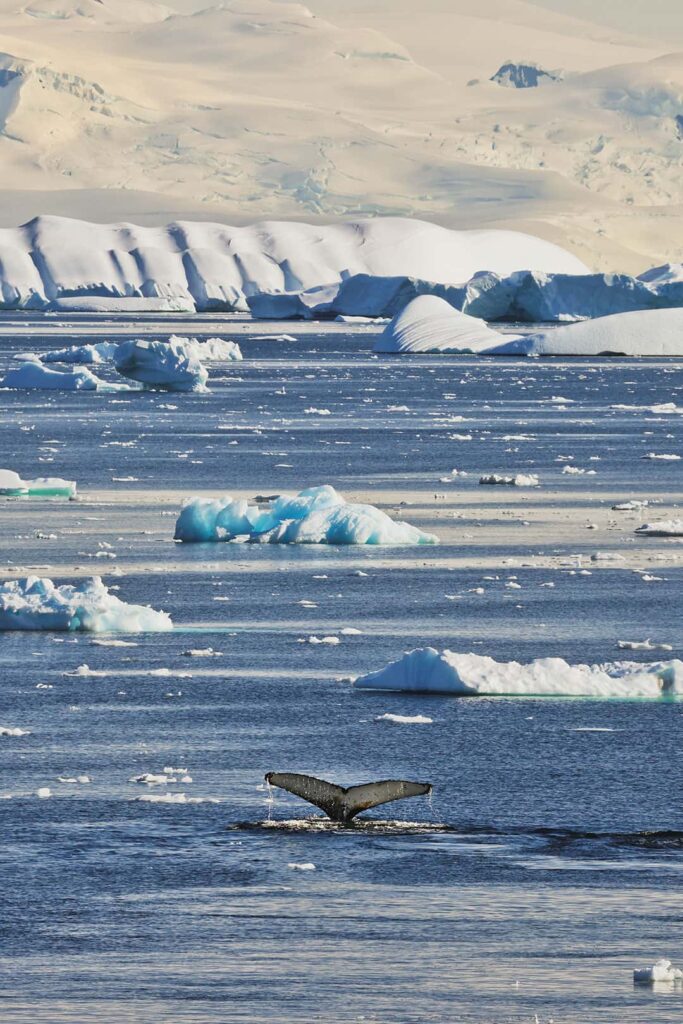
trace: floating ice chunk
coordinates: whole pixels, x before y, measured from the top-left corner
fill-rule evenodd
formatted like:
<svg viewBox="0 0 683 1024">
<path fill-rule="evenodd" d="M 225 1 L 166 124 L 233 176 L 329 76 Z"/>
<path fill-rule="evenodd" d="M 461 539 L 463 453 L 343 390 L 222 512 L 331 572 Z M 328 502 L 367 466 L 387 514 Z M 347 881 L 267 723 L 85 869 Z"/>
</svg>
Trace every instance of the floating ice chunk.
<svg viewBox="0 0 683 1024">
<path fill-rule="evenodd" d="M 514 475 L 509 475 L 491 474 L 486 476 L 482 476 L 479 481 L 479 485 L 503 485 L 523 487 L 532 487 L 539 486 L 539 480 L 537 475 L 533 474 L 523 474 L 519 473 Z"/>
<path fill-rule="evenodd" d="M 245 535 L 251 540 L 275 543 L 356 544 L 405 545 L 438 543 L 437 538 L 406 523 L 396 522 L 385 513 L 371 505 L 350 504 L 328 484 L 303 490 L 296 496 L 281 495 L 263 510 L 242 500 L 193 498 L 185 504 L 176 522 L 175 539 L 185 542 L 227 541 Z"/>
<path fill-rule="evenodd" d="M 0 727 L 0 736 L 19 737 L 27 735 L 30 735 L 30 730 L 27 730 L 16 727 Z"/>
<path fill-rule="evenodd" d="M 141 383 L 147 387 L 173 391 L 191 391 L 200 392 L 206 390 L 208 372 L 195 353 L 193 345 L 187 345 L 178 339 L 165 342 L 142 339 L 123 342 L 118 346 L 114 356 L 114 365 L 119 373 Z"/>
<path fill-rule="evenodd" d="M 217 804 L 221 802 L 215 798 L 189 797 L 184 793 L 173 793 L 153 794 L 151 793 L 142 795 L 134 799 L 138 802 L 158 803 L 169 804 L 197 804 L 208 803 Z"/>
<path fill-rule="evenodd" d="M 37 478 L 33 480 L 23 480 L 15 471 L 5 470 L 0 470 L 0 495 L 6 496 L 39 497 L 57 497 L 76 498 L 77 486 L 74 481 L 69 481 L 58 478 Z"/>
<path fill-rule="evenodd" d="M 433 719 L 422 715 L 410 716 L 406 716 L 390 713 L 386 713 L 375 717 L 375 722 L 385 721 L 396 724 L 433 724 Z"/>
<path fill-rule="evenodd" d="M 91 780 L 89 776 L 85 775 L 79 775 L 74 777 L 66 777 L 60 776 L 57 781 L 63 784 L 90 784 Z"/>
<path fill-rule="evenodd" d="M 649 460 L 672 461 L 680 461 L 681 456 L 677 454 L 671 454 L 665 453 L 661 454 L 650 452 L 640 457 L 643 459 Z"/>
<path fill-rule="evenodd" d="M 678 537 L 683 536 L 683 519 L 674 519 L 670 520 L 644 524 L 638 527 L 635 531 L 636 534 L 649 536 L 674 537 Z"/>
<path fill-rule="evenodd" d="M 114 354 L 118 347 L 118 343 L 106 342 L 97 343 L 52 350 L 40 356 L 40 361 L 44 363 L 58 362 L 63 363 L 96 365 L 113 358 Z"/>
<path fill-rule="evenodd" d="M 69 585 L 57 586 L 49 579 L 33 576 L 0 584 L 0 630 L 80 630 L 98 632 L 118 631 L 127 632 L 144 632 L 167 631 L 173 628 L 170 616 L 149 607 L 126 603 L 110 593 L 100 577 L 91 577 L 74 586 Z"/>
<path fill-rule="evenodd" d="M 499 349 L 499 354 L 550 356 L 588 356 L 611 355 L 640 356 L 679 356 L 683 354 L 683 308 L 667 309 L 644 309 L 601 316 L 578 323 L 569 324 L 509 341 Z"/>
<path fill-rule="evenodd" d="M 633 975 L 634 984 L 639 985 L 651 985 L 658 982 L 670 982 L 683 981 L 683 971 L 673 967 L 672 962 L 667 959 L 661 959 L 652 966 L 647 968 L 634 970 Z"/>
<path fill-rule="evenodd" d="M 35 361 L 27 361 L 17 368 L 9 371 L 0 382 L 0 387 L 8 389 L 86 391 L 95 391 L 109 386 L 100 380 L 87 369 L 83 369 L 72 371 L 58 371 L 52 370 Z"/>
<path fill-rule="evenodd" d="M 562 474 L 567 475 L 596 475 L 596 470 L 588 470 L 572 465 L 565 465 L 562 470 Z"/>
<path fill-rule="evenodd" d="M 41 787 L 35 792 L 35 796 L 41 799 L 47 799 L 51 797 L 52 793 L 49 787 Z"/>
<path fill-rule="evenodd" d="M 189 355 L 195 355 L 201 362 L 214 361 L 241 361 L 243 356 L 238 343 L 214 337 L 203 340 L 196 338 L 184 337 L 173 335 L 168 338 L 168 344 L 180 347 Z"/>
<path fill-rule="evenodd" d="M 434 295 L 421 295 L 411 300 L 386 328 L 374 346 L 374 351 L 380 353 L 484 353 L 489 352 L 515 336 L 504 336 L 489 327 L 485 321 L 461 312 L 456 309 L 445 300 Z"/>
<path fill-rule="evenodd" d="M 212 647 L 206 648 L 190 649 L 181 653 L 185 656 L 197 657 L 204 658 L 221 656 L 221 652 L 215 651 Z"/>
<path fill-rule="evenodd" d="M 162 774 L 144 773 L 130 778 L 129 781 L 133 783 L 155 786 L 156 785 L 164 785 L 169 783 L 169 781 L 173 781 L 167 773 Z"/>
<path fill-rule="evenodd" d="M 318 645 L 322 644 L 327 645 L 337 645 L 341 643 L 339 637 L 331 635 L 320 637 L 312 635 L 314 636 L 309 636 L 307 642 L 313 645 Z"/>
<path fill-rule="evenodd" d="M 649 500 L 632 500 L 625 502 L 616 504 L 611 506 L 611 510 L 624 511 L 628 511 L 635 510 L 639 508 L 647 507 L 649 504 Z"/>
<path fill-rule="evenodd" d="M 316 865 L 311 862 L 289 862 L 287 865 L 288 868 L 292 870 L 305 871 L 311 871 L 316 870 Z"/>
<path fill-rule="evenodd" d="M 649 638 L 642 642 L 619 640 L 617 644 L 618 649 L 639 650 L 657 650 L 672 651 L 672 645 L 664 643 L 653 643 Z"/>
<path fill-rule="evenodd" d="M 601 698 L 646 698 L 655 699 L 683 694 L 683 662 L 679 660 L 641 664 L 630 662 L 617 662 L 598 665 L 570 664 L 559 658 L 538 659 L 527 664 L 514 662 L 502 663 L 486 656 L 437 650 L 430 647 L 414 650 L 382 669 L 357 678 L 355 684 L 356 688 L 465 695 L 498 695 L 577 696 Z"/>
</svg>

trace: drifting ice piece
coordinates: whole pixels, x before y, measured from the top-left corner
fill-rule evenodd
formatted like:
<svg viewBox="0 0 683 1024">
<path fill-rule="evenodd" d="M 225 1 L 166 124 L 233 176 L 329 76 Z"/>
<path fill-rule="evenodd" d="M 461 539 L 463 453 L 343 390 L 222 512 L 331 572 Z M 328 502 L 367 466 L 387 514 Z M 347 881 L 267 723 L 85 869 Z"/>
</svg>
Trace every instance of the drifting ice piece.
<svg viewBox="0 0 683 1024">
<path fill-rule="evenodd" d="M 492 474 L 487 476 L 482 476 L 479 481 L 479 485 L 502 485 L 524 487 L 534 487 L 539 485 L 539 478 L 534 474 L 517 474 L 510 476 L 496 474 Z"/>
<path fill-rule="evenodd" d="M 652 985 L 658 982 L 683 982 L 683 971 L 673 967 L 672 962 L 667 959 L 659 959 L 652 967 L 634 970 L 633 975 L 634 984 L 639 985 Z"/>
<path fill-rule="evenodd" d="M 634 532 L 641 535 L 660 537 L 683 537 L 683 519 L 676 519 L 672 520 L 644 524 L 637 528 Z"/>
<path fill-rule="evenodd" d="M 625 312 L 567 325 L 508 341 L 500 350 L 500 354 L 510 355 L 555 356 L 589 356 L 612 355 L 666 357 L 683 355 L 683 308 L 672 308 Z"/>
<path fill-rule="evenodd" d="M 406 523 L 394 521 L 385 513 L 371 505 L 349 504 L 332 486 L 324 485 L 303 490 L 296 496 L 281 495 L 263 510 L 242 500 L 233 500 L 228 496 L 221 499 L 191 498 L 183 508 L 176 523 L 175 540 L 194 543 L 231 540 L 246 535 L 250 540 L 278 543 L 404 545 L 437 544 L 438 538 Z"/>
<path fill-rule="evenodd" d="M 241 361 L 243 357 L 240 348 L 237 343 L 219 338 L 208 338 L 202 342 L 196 338 L 182 337 L 173 335 L 168 338 L 168 344 L 180 346 L 186 351 L 188 355 L 193 355 L 201 361 Z"/>
<path fill-rule="evenodd" d="M 13 471 L 0 469 L 0 495 L 5 496 L 65 497 L 70 498 L 76 498 L 77 486 L 75 482 L 56 478 L 38 478 L 26 481 Z"/>
<path fill-rule="evenodd" d="M 350 823 L 354 817 L 364 810 L 397 800 L 431 793 L 432 784 L 399 780 L 385 780 L 345 788 L 308 775 L 293 773 L 277 773 L 271 772 L 265 775 L 266 784 L 283 789 L 322 809 L 331 820 L 345 824 Z"/>
<path fill-rule="evenodd" d="M 43 366 L 41 362 L 35 361 L 27 361 L 16 369 L 10 370 L 0 382 L 0 387 L 14 389 L 27 389 L 81 391 L 94 391 L 107 385 L 86 369 L 71 371 L 56 371 Z"/>
<path fill-rule="evenodd" d="M 118 347 L 118 343 L 113 342 L 102 342 L 102 343 L 74 346 L 50 351 L 40 356 L 40 361 L 45 364 L 54 362 L 91 365 L 100 364 L 112 358 Z"/>
<path fill-rule="evenodd" d="M 175 391 L 205 391 L 208 373 L 192 348 L 179 339 L 172 339 L 167 342 L 144 340 L 133 340 L 121 343 L 114 354 L 114 364 L 118 372 L 151 388 Z"/>
<path fill-rule="evenodd" d="M 448 651 L 439 652 L 432 647 L 410 651 L 383 669 L 357 678 L 354 685 L 360 689 L 370 689 L 466 695 L 553 696 L 576 696 L 606 698 L 663 698 L 683 694 L 683 663 L 679 660 L 641 664 L 630 662 L 618 662 L 599 665 L 570 664 L 559 658 L 537 659 L 525 665 L 516 662 L 500 663 L 489 657 Z"/>
<path fill-rule="evenodd" d="M 0 630 L 57 630 L 103 632 L 115 631 L 132 632 L 151 632 L 172 630 L 173 626 L 169 615 L 146 606 L 128 604 L 110 594 L 100 577 L 92 577 L 74 586 L 57 586 L 49 579 L 33 576 L 0 584 Z"/>
</svg>

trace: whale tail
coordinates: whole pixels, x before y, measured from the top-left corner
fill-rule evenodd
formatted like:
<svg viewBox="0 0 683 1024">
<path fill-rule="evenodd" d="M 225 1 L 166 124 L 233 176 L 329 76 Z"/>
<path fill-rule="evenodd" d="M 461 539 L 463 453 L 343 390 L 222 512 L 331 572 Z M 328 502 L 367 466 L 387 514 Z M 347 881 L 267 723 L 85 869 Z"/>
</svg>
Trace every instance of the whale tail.
<svg viewBox="0 0 683 1024">
<path fill-rule="evenodd" d="M 331 820 L 345 823 L 350 822 L 358 813 L 376 806 L 401 799 L 429 794 L 432 789 L 432 784 L 400 780 L 383 780 L 345 788 L 308 775 L 293 773 L 281 773 L 271 772 L 266 774 L 265 779 L 268 784 L 285 790 L 320 808 Z"/>
</svg>

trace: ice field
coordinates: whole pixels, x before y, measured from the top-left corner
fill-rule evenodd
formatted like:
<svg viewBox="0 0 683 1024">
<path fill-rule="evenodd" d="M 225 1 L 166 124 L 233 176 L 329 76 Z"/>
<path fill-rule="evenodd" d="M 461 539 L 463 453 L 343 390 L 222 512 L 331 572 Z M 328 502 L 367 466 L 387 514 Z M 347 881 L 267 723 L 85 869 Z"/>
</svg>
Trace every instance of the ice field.
<svg viewBox="0 0 683 1024">
<path fill-rule="evenodd" d="M 554 1019 L 555 1024 L 679 1024 L 683 994 L 677 981 L 634 987 L 633 972 L 666 957 L 681 967 L 683 839 L 679 790 L 682 701 L 675 692 L 614 697 L 449 695 L 360 689 L 351 682 L 425 646 L 509 663 L 561 657 L 569 666 L 673 662 L 683 658 L 681 607 L 683 538 L 636 530 L 681 519 L 683 365 L 678 358 L 497 358 L 372 352 L 384 325 L 254 322 L 242 314 L 105 316 L 13 314 L 0 317 L 0 377 L 21 364 L 18 355 L 80 345 L 182 336 L 238 342 L 242 361 L 209 361 L 206 392 L 0 390 L 0 466 L 25 482 L 52 477 L 77 484 L 76 497 L 1 496 L 0 584 L 32 576 L 78 586 L 94 575 L 121 601 L 169 615 L 174 628 L 148 632 L 0 631 L 0 797 L 2 898 L 0 980 L 3 1023 L 340 1022 L 507 1024 Z M 174 541 L 176 521 L 185 500 L 230 497 L 252 507 L 323 484 L 439 540 L 418 545 Z M 429 780 L 434 795 L 367 812 L 351 830 L 330 824 L 297 798 L 268 792 L 262 777 L 269 770 L 306 772 L 344 784 L 394 777 Z M 537 476 L 539 486 L 481 486 L 480 478 Z M 103 361 L 96 376 L 114 383 L 115 367 Z M 535 325 L 510 325 L 503 332 L 530 334 Z"/>
</svg>

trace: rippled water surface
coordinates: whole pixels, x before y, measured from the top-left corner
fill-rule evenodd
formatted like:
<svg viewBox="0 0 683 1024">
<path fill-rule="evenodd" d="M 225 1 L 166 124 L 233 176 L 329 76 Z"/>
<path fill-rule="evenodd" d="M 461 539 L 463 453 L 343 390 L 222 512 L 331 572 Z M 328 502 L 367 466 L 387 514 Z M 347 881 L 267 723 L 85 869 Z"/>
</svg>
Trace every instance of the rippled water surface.
<svg viewBox="0 0 683 1024">
<path fill-rule="evenodd" d="M 0 565 L 4 579 L 34 571 L 62 581 L 98 570 L 122 598 L 167 609 L 178 627 L 173 633 L 122 637 L 130 646 L 103 646 L 86 635 L 0 634 L 0 724 L 30 730 L 24 737 L 0 737 L 0 1016 L 3 1022 L 287 1022 L 376 1020 L 385 1024 L 554 1021 L 558 1024 L 678 1024 L 683 1018 L 683 991 L 633 989 L 632 970 L 665 956 L 683 963 L 682 703 L 440 697 L 354 691 L 348 680 L 424 643 L 511 660 L 556 655 L 573 662 L 682 657 L 680 540 L 634 540 L 633 530 L 643 519 L 680 517 L 681 463 L 642 459 L 647 452 L 681 453 L 681 414 L 651 412 L 653 404 L 683 404 L 681 364 L 640 360 L 559 361 L 372 357 L 372 331 L 266 325 L 262 334 L 286 330 L 296 341 L 254 340 L 237 319 L 197 321 L 242 344 L 245 362 L 213 366 L 210 395 L 0 393 L 0 463 L 27 476 L 54 474 L 79 480 L 79 503 L 3 501 Z M 388 550 L 173 544 L 173 517 L 184 493 L 274 494 L 327 481 L 443 537 L 438 548 Z M 266 770 L 308 771 L 344 784 L 397 776 L 432 781 L 434 796 L 376 809 L 350 829 L 324 822 L 296 798 L 263 787 Z M 18 352 L 125 335 L 130 322 L 26 320 L 0 323 L 0 374 Z M 532 492 L 477 486 L 481 472 L 538 472 L 543 486 Z M 658 502 L 648 513 L 611 513 L 612 503 L 632 497 Z M 672 652 L 617 651 L 618 639 L 670 643 Z M 175 782 L 150 788 L 129 780 L 168 767 Z M 431 718 L 430 725 L 398 725 L 376 719 L 386 713 Z M 139 800 L 183 792 L 191 804 Z M 567 459 L 596 475 L 563 475 Z M 212 659 L 187 656 L 190 648 L 218 651 Z M 308 642 L 327 634 L 341 638 L 337 646 Z M 151 335 L 164 332 L 150 320 L 138 325 Z M 454 467 L 469 476 L 442 483 Z M 590 559 L 608 551 L 624 560 Z"/>
</svg>

